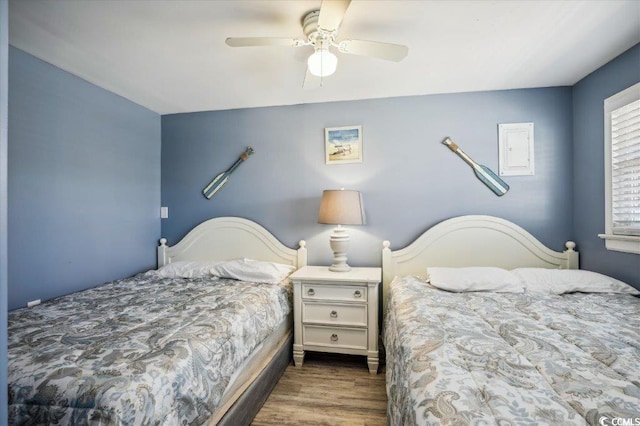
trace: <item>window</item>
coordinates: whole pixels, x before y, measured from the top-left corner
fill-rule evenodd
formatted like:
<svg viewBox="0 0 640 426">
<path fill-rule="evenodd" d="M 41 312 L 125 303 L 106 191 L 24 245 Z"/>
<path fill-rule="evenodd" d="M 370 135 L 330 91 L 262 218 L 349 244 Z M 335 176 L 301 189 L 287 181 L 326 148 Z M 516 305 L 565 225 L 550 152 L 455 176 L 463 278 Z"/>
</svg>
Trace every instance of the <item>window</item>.
<svg viewBox="0 0 640 426">
<path fill-rule="evenodd" d="M 605 100 L 604 105 L 605 143 L 605 233 L 598 236 L 605 239 L 606 249 L 634 253 L 640 253 L 640 83 L 639 83 Z"/>
</svg>

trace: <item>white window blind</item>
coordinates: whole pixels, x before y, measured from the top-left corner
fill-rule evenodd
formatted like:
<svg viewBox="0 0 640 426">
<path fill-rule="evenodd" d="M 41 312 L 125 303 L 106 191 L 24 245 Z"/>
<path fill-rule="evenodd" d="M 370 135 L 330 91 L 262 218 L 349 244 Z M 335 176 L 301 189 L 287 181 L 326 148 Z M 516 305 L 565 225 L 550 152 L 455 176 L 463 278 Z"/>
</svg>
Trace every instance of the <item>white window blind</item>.
<svg viewBox="0 0 640 426">
<path fill-rule="evenodd" d="M 640 100 L 636 100 L 611 112 L 611 149 L 612 219 L 612 233 L 619 235 L 635 235 L 640 236 Z"/>
<path fill-rule="evenodd" d="M 605 242 L 606 248 L 612 250 L 640 254 L 640 82 L 604 100 L 604 127 L 605 209 L 605 233 L 599 235 Z"/>
</svg>

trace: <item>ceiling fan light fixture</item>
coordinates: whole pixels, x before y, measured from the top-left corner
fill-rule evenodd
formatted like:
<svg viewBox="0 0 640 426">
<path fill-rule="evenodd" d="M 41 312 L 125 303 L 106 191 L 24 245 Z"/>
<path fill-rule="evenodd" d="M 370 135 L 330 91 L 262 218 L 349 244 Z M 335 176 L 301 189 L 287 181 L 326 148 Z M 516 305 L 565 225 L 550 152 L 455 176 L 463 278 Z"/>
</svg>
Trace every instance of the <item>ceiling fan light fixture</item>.
<svg viewBox="0 0 640 426">
<path fill-rule="evenodd" d="M 312 74 L 319 77 L 326 77 L 335 73 L 337 66 L 337 57 L 326 48 L 319 48 L 311 55 L 309 57 L 307 62 L 309 71 Z"/>
</svg>

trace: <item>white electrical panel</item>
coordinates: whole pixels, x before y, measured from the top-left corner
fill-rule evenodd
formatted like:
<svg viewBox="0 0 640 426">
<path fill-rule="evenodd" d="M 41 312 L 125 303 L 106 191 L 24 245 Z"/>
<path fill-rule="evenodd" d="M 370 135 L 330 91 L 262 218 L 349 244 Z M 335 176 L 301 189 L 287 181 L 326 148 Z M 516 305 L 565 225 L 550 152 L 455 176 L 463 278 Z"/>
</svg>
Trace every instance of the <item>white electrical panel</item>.
<svg viewBox="0 0 640 426">
<path fill-rule="evenodd" d="M 499 136 L 499 174 L 503 176 L 526 176 L 534 175 L 534 123 L 509 123 L 509 124 L 498 124 Z"/>
</svg>

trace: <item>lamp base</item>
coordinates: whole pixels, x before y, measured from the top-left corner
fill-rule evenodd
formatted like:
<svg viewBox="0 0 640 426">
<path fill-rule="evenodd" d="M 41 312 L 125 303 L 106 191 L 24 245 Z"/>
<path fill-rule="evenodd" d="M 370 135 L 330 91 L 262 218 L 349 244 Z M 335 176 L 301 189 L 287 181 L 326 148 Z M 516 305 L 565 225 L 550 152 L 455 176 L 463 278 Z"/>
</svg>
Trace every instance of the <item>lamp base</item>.
<svg viewBox="0 0 640 426">
<path fill-rule="evenodd" d="M 329 270 L 333 272 L 348 272 L 352 269 L 351 268 L 348 264 L 345 263 L 344 265 L 340 265 L 334 264 L 329 267 Z"/>
<path fill-rule="evenodd" d="M 347 263 L 347 258 L 346 253 L 349 245 L 350 239 L 349 235 L 345 229 L 338 225 L 333 231 L 330 236 L 330 246 L 333 252 L 333 263 L 329 268 L 330 271 L 335 272 L 347 272 L 351 270 L 351 268 Z"/>
</svg>

